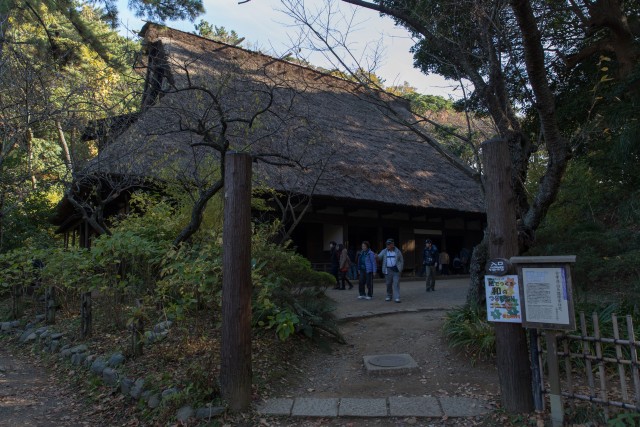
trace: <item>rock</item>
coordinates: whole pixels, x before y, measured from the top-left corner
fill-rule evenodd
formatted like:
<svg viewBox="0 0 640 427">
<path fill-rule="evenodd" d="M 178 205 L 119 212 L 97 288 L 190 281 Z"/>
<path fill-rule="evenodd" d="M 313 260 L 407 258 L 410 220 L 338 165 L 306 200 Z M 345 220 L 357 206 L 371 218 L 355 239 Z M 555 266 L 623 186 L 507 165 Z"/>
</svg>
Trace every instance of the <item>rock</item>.
<svg viewBox="0 0 640 427">
<path fill-rule="evenodd" d="M 4 322 L 0 323 L 0 330 L 3 331 L 8 331 L 12 328 L 11 326 L 11 322 Z"/>
<path fill-rule="evenodd" d="M 102 378 L 105 383 L 110 386 L 118 386 L 119 378 L 119 374 L 116 370 L 106 367 L 102 372 Z"/>
<path fill-rule="evenodd" d="M 22 342 L 26 343 L 28 342 L 35 341 L 37 339 L 37 335 L 34 333 L 32 333 L 28 335 Z"/>
<path fill-rule="evenodd" d="M 152 395 L 152 391 L 148 390 L 144 390 L 146 391 L 143 391 L 140 397 L 145 402 L 149 400 L 149 399 Z"/>
<path fill-rule="evenodd" d="M 107 367 L 105 361 L 101 358 L 96 358 L 91 365 L 90 370 L 93 373 L 101 376 L 103 372 Z"/>
<path fill-rule="evenodd" d="M 40 336 L 41 335 L 48 330 L 48 326 L 43 326 L 45 327 L 41 327 L 35 330 L 35 333 Z"/>
<path fill-rule="evenodd" d="M 154 409 L 158 407 L 160 405 L 161 401 L 160 397 L 158 394 L 154 394 L 150 396 L 147 402 L 147 406 L 152 409 Z"/>
<path fill-rule="evenodd" d="M 108 366 L 112 367 L 116 367 L 120 365 L 124 362 L 125 358 L 121 353 L 114 353 L 109 359 L 107 363 Z"/>
<path fill-rule="evenodd" d="M 195 413 L 192 407 L 187 405 L 182 407 L 177 411 L 176 416 L 177 421 L 182 422 L 186 422 L 190 417 L 194 416 Z"/>
<path fill-rule="evenodd" d="M 94 354 L 90 354 L 92 355 L 89 355 L 85 358 L 84 363 L 85 367 L 89 369 L 96 358 L 97 356 Z"/>
<path fill-rule="evenodd" d="M 87 357 L 87 353 L 76 353 L 71 355 L 71 361 L 72 365 L 78 366 L 82 364 Z"/>
<path fill-rule="evenodd" d="M 172 326 L 173 322 L 169 320 L 158 323 L 154 326 L 153 331 L 157 333 L 159 333 L 167 330 Z"/>
<path fill-rule="evenodd" d="M 15 321 L 11 321 L 10 323 L 10 327 L 12 328 L 16 328 L 20 326 L 20 321 L 16 320 Z"/>
<path fill-rule="evenodd" d="M 204 407 L 198 408 L 195 412 L 195 417 L 198 419 L 208 419 L 223 414 L 226 408 L 218 406 L 214 407 Z"/>
<path fill-rule="evenodd" d="M 41 322 L 45 320 L 45 315 L 43 314 L 39 314 L 41 315 L 36 315 L 35 318 L 35 322 Z"/>
<path fill-rule="evenodd" d="M 49 348 L 49 352 L 53 354 L 54 352 L 55 354 L 60 346 L 60 342 L 56 340 L 52 340 L 50 343 Z"/>
<path fill-rule="evenodd" d="M 131 389 L 130 394 L 132 398 L 137 400 L 140 399 L 142 393 L 144 389 L 144 379 L 137 379 Z"/>
<path fill-rule="evenodd" d="M 158 334 L 154 332 L 150 331 L 146 331 L 144 335 L 145 339 L 145 344 L 151 344 L 156 341 Z"/>
<path fill-rule="evenodd" d="M 121 379 L 120 384 L 120 390 L 123 395 L 129 395 L 134 383 L 132 379 L 125 377 Z"/>
<path fill-rule="evenodd" d="M 162 392 L 162 398 L 163 400 L 166 399 L 172 395 L 176 394 L 179 391 L 174 387 L 167 389 Z"/>
<path fill-rule="evenodd" d="M 71 349 L 67 348 L 62 350 L 61 349 L 59 356 L 62 358 L 66 358 L 71 357 L 72 354 Z"/>
<path fill-rule="evenodd" d="M 83 344 L 81 344 L 70 348 L 70 352 L 73 354 L 78 353 L 83 353 L 88 351 L 88 349 L 87 345 Z"/>
<path fill-rule="evenodd" d="M 45 340 L 50 336 L 51 332 L 48 330 L 46 330 L 39 334 L 40 341 Z M 37 331 L 36 332 L 37 334 Z"/>
<path fill-rule="evenodd" d="M 19 339 L 20 342 L 27 342 L 27 340 L 33 340 L 37 337 L 36 336 L 33 329 L 26 329 L 21 335 Z M 33 338 L 29 338 L 32 336 L 33 336 Z"/>
<path fill-rule="evenodd" d="M 58 340 L 64 336 L 64 334 L 62 333 L 52 333 L 50 336 L 52 340 Z"/>
</svg>

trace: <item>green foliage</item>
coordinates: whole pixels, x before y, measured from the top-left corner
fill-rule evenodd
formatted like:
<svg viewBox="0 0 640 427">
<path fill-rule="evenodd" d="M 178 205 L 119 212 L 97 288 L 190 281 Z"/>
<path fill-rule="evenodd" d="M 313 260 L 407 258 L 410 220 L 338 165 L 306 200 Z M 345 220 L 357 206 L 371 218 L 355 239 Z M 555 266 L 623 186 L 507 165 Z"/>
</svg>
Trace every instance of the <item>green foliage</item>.
<svg viewBox="0 0 640 427">
<path fill-rule="evenodd" d="M 218 233 L 212 232 L 191 244 L 183 244 L 179 247 L 169 249 L 161 263 L 161 277 L 157 284 L 158 297 L 170 314 L 181 320 L 189 311 L 197 309 L 200 304 L 216 308 L 215 312 L 219 312 L 221 300 L 222 282 L 222 242 Z"/>
<path fill-rule="evenodd" d="M 427 95 L 414 92 L 409 92 L 403 96 L 410 101 L 412 110 L 421 115 L 423 115 L 429 112 L 436 112 L 445 111 L 454 112 L 453 101 L 452 101 L 436 95 Z"/>
<path fill-rule="evenodd" d="M 577 293 L 589 291 L 608 291 L 612 298 L 626 297 L 632 299 L 640 293 L 640 269 L 636 261 L 640 255 L 640 231 L 636 226 L 640 220 L 640 192 L 637 188 L 632 190 L 620 180 L 609 179 L 583 159 L 577 159 L 569 166 L 556 203 L 551 209 L 537 233 L 537 245 L 528 252 L 532 255 L 556 255 L 575 254 L 577 258 L 576 265 L 571 269 Z"/>
<path fill-rule="evenodd" d="M 204 8 L 201 0 L 174 0 L 170 1 L 154 0 L 132 0 L 128 3 L 131 10 L 133 10 L 137 17 L 145 17 L 152 21 L 164 21 L 169 19 L 173 20 L 186 19 L 193 21 L 198 16 L 204 12 Z"/>
<path fill-rule="evenodd" d="M 442 328 L 444 335 L 451 347 L 463 350 L 471 357 L 472 362 L 479 360 L 486 360 L 495 356 L 496 348 L 494 327 L 486 320 L 486 309 L 476 304 L 468 304 L 447 312 Z"/>
<path fill-rule="evenodd" d="M 35 270 L 33 252 L 27 248 L 21 248 L 6 253 L 0 254 L 0 271 L 2 271 L 0 278 L 0 297 L 8 295 L 12 287 L 25 288 L 33 283 L 35 279 Z"/>
<path fill-rule="evenodd" d="M 326 288 L 333 285 L 333 278 L 329 274 L 312 270 L 309 261 L 292 250 L 270 243 L 270 238 L 277 228 L 276 224 L 270 227 L 257 229 L 252 242 L 253 248 L 252 254 L 253 260 L 252 278 L 254 287 L 253 300 L 253 320 L 256 325 L 270 329 L 275 329 L 277 336 L 282 340 L 289 338 L 295 332 L 299 332 L 310 338 L 318 338 L 325 334 L 342 341 L 333 313 L 335 306 L 324 292 Z"/>
<path fill-rule="evenodd" d="M 621 413 L 616 415 L 615 417 L 608 420 L 607 425 L 609 427 L 628 427 L 626 426 L 632 427 L 640 425 L 640 413 L 635 413 L 629 412 L 627 413 Z"/>
<path fill-rule="evenodd" d="M 223 26 L 218 27 L 213 25 L 207 21 L 202 20 L 197 24 L 195 26 L 196 34 L 202 37 L 232 45 L 238 45 L 245 39 L 238 36 L 238 34 L 233 30 L 229 31 Z"/>
</svg>

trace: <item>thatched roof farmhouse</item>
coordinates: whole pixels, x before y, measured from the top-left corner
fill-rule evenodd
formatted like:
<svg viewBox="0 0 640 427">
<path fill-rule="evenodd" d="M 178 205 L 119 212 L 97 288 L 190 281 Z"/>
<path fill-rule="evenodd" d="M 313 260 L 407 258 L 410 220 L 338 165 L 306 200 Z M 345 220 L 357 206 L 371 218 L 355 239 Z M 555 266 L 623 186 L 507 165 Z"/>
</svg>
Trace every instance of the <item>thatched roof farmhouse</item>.
<svg viewBox="0 0 640 427">
<path fill-rule="evenodd" d="M 471 171 L 450 157 L 430 136 L 411 124 L 417 122 L 404 101 L 379 91 L 283 60 L 157 25 L 148 23 L 142 30 L 147 56 L 145 89 L 140 114 L 116 121 L 123 126 L 102 135 L 99 154 L 87 167 L 84 173 L 99 172 L 165 180 L 184 180 L 194 183 L 205 182 L 215 176 L 218 152 L 213 147 L 224 141 L 231 149 L 251 152 L 255 156 L 254 175 L 256 182 L 288 195 L 311 196 L 311 207 L 291 236 L 298 250 L 319 266 L 325 261 L 328 241 L 349 241 L 355 246 L 367 239 L 378 250 L 386 237 L 394 237 L 406 254 L 408 270 L 420 259 L 424 240 L 430 238 L 453 254 L 480 241 L 485 220 L 484 205 L 479 183 Z M 79 225 L 67 220 L 66 230 Z"/>
</svg>

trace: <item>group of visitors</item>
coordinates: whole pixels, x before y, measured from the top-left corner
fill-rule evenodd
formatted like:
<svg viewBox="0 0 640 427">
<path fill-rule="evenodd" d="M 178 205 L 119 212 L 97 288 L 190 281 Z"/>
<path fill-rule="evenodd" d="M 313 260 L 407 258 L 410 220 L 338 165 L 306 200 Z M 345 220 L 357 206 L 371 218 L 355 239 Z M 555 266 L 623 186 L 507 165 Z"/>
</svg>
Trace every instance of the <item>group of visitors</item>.
<svg viewBox="0 0 640 427">
<path fill-rule="evenodd" d="M 354 288 L 348 275 L 354 265 L 358 273 L 358 298 L 369 300 L 373 299 L 373 277 L 378 268 L 378 260 L 381 264 L 381 271 L 385 278 L 387 294 L 385 300 L 389 302 L 393 299 L 396 303 L 400 303 L 399 279 L 404 263 L 401 251 L 395 247 L 394 239 L 387 239 L 385 248 L 377 254 L 372 250 L 369 241 L 363 241 L 360 249 L 354 256 L 353 261 L 349 256 L 348 243 L 337 245 L 335 241 L 330 241 L 330 248 L 331 270 L 336 279 L 336 284 L 334 289 L 345 290 L 348 284 L 348 289 Z"/>
<path fill-rule="evenodd" d="M 368 241 L 363 241 L 360 250 L 356 251 L 350 248 L 348 242 L 339 245 L 332 241 L 330 243 L 331 270 L 336 280 L 335 289 L 339 290 L 352 289 L 353 285 L 351 281 L 358 279 L 358 298 L 369 300 L 373 298 L 373 278 L 378 269 L 378 263 L 380 263 L 380 275 L 385 278 L 386 288 L 386 301 L 401 302 L 400 296 L 399 281 L 404 263 L 402 252 L 395 245 L 394 239 L 388 238 L 385 243 L 387 247 L 376 254 Z M 437 247 L 431 240 L 427 238 L 423 252 L 423 266 L 427 293 L 435 290 L 435 277 L 437 273 L 448 275 L 450 270 L 450 257 L 446 251 L 439 252 Z M 464 249 L 454 258 L 452 268 L 455 273 L 468 273 L 469 250 Z"/>
</svg>

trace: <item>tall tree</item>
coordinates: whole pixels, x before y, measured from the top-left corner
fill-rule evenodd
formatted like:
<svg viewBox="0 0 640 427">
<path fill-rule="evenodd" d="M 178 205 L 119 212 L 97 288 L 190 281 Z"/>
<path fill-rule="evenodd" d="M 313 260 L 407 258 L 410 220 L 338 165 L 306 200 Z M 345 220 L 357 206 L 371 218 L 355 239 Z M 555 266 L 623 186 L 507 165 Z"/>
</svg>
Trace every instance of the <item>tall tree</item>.
<svg viewBox="0 0 640 427">
<path fill-rule="evenodd" d="M 608 46 L 618 54 L 619 68 L 624 75 L 629 69 L 628 62 L 633 64 L 637 43 L 629 38 L 634 26 L 628 18 L 629 8 L 615 1 L 578 2 L 541 2 L 526 0 L 499 1 L 475 0 L 464 2 L 425 0 L 341 0 L 346 3 L 376 11 L 393 18 L 397 24 L 407 28 L 418 41 L 413 48 L 415 66 L 427 73 L 434 73 L 456 80 L 469 80 L 474 87 L 469 97 L 470 103 L 487 112 L 493 120 L 497 134 L 508 142 L 512 166 L 511 183 L 516 201 L 516 211 L 519 245 L 519 252 L 525 251 L 533 244 L 535 232 L 555 198 L 572 152 L 569 137 L 561 132 L 558 122 L 555 94 L 551 88 L 560 78 L 558 64 L 562 58 L 566 64 Z M 302 3 L 295 0 L 283 0 L 284 8 L 305 27 L 305 32 L 320 39 L 325 52 L 335 53 L 334 45 L 345 46 L 344 38 L 332 31 L 328 20 L 311 15 Z M 530 197 L 525 188 L 531 156 L 540 149 L 546 161 L 534 196 Z M 524 352 L 520 352 L 520 361 L 498 361 L 501 367 L 508 365 L 515 367 L 511 376 L 505 376 L 506 380 L 519 382 L 518 389 L 530 388 L 517 373 L 529 364 Z M 579 17 L 584 25 L 573 29 L 572 36 L 553 44 L 553 37 L 562 33 L 554 29 L 569 27 L 563 18 L 569 20 L 575 16 Z M 503 394 L 503 402 L 509 411 L 532 410 L 530 402 L 518 402 Z M 532 133 L 525 129 L 523 110 L 531 113 L 540 129 Z M 480 275 L 473 278 L 470 297 L 480 300 L 482 283 Z M 526 343 L 521 337 L 514 337 L 513 342 Z M 562 14 L 552 13 L 554 8 L 562 9 Z M 485 260 L 476 258 L 476 262 L 484 264 Z M 555 18 L 560 25 L 551 25 Z"/>
<path fill-rule="evenodd" d="M 10 249 L 13 245 L 24 241 L 22 230 L 31 230 L 30 235 L 37 236 L 36 229 L 45 229 L 46 219 L 37 220 L 38 214 L 45 215 L 45 210 L 61 195 L 63 187 L 72 180 L 77 166 L 81 166 L 92 155 L 95 148 L 82 141 L 83 130 L 88 121 L 129 110 L 135 97 L 136 77 L 132 74 L 124 75 L 104 61 L 86 44 L 66 16 L 40 2 L 32 4 L 24 2 L 7 12 L 0 64 L 0 78 L 4 94 L 0 101 L 3 139 L 0 157 L 0 250 Z M 132 59 L 133 44 L 121 38 L 102 21 L 98 10 L 86 6 L 76 12 L 87 28 L 91 28 L 110 49 L 109 58 Z M 39 208 L 34 212 L 33 200 L 41 200 Z M 12 242 L 2 238 L 10 235 L 18 239 Z"/>
</svg>

